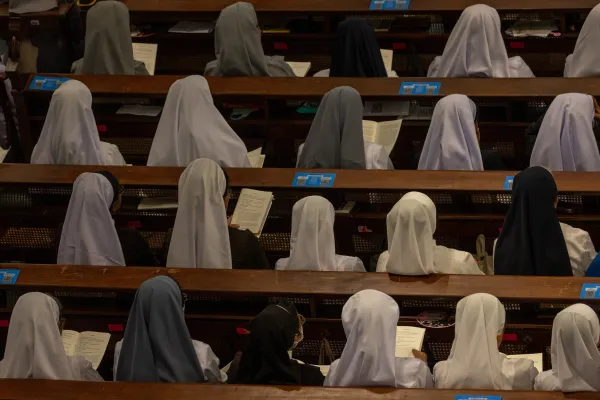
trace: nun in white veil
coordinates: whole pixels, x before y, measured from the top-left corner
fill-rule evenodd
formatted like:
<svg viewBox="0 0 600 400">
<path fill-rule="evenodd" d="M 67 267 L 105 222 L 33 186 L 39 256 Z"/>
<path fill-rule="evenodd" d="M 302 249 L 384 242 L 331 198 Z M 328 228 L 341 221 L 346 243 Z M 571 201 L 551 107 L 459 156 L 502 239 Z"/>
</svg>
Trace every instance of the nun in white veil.
<svg viewBox="0 0 600 400">
<path fill-rule="evenodd" d="M 92 109 L 92 96 L 90 91 L 83 83 L 76 80 L 69 80 L 61 85 L 53 94 L 40 136 L 33 150 L 31 160 L 31 164 L 58 164 L 81 165 L 126 165 L 125 160 L 115 145 L 100 141 L 96 123 Z"/>
<path fill-rule="evenodd" d="M 111 215 L 109 211 L 115 195 L 111 184 L 107 178 L 97 173 L 83 173 L 74 182 L 73 189 L 62 230 L 57 259 L 57 264 L 113 266 L 126 266 L 120 241 Z"/>
<path fill-rule="evenodd" d="M 356 257 L 337 255 L 335 249 L 334 229 L 335 211 L 332 204 L 325 198 L 318 196 L 309 196 L 297 201 L 292 210 L 292 226 L 290 248 L 290 257 L 278 260 L 276 264 L 276 270 L 302 270 L 325 271 L 345 271 L 366 272 L 361 260 Z"/>
<path fill-rule="evenodd" d="M 567 57 L 564 70 L 564 77 L 596 77 L 600 76 L 600 55 L 597 49 L 597 45 L 600 40 L 600 3 L 589 12 L 578 36 L 574 51 L 572 54 Z"/>
<path fill-rule="evenodd" d="M 552 369 L 541 373 L 535 378 L 535 390 L 572 392 L 589 391 L 600 391 L 600 354 L 598 347 L 600 340 L 600 324 L 596 312 L 587 305 L 583 304 L 574 304 L 559 312 L 554 320 L 552 332 L 551 353 Z"/>
<path fill-rule="evenodd" d="M 477 77 L 494 78 L 523 77 L 534 77 L 532 71 L 521 57 L 508 58 L 501 31 L 501 22 L 497 11 L 493 8 L 483 4 L 468 6 L 462 13 L 452 31 L 446 44 L 442 55 L 435 58 L 428 70 L 427 77 Z"/>
<path fill-rule="evenodd" d="M 449 358 L 436 364 L 434 368 L 434 376 L 437 388 L 446 389 L 478 389 L 501 390 L 532 390 L 533 382 L 538 373 L 531 360 L 527 359 L 509 359 L 498 350 L 505 327 L 505 309 L 501 302 L 495 297 L 489 294 L 477 293 L 461 299 L 457 305 L 456 314 L 455 337 Z"/>
<path fill-rule="evenodd" d="M 347 340 L 344 349 L 340 358 L 332 363 L 323 386 L 382 387 L 413 388 L 433 388 L 433 378 L 428 366 L 425 362 L 417 358 L 395 358 L 396 336 L 396 328 L 399 316 L 399 309 L 397 303 L 388 295 L 375 290 L 367 289 L 354 294 L 344 305 L 342 313 L 342 322 Z"/>
<path fill-rule="evenodd" d="M 193 161 L 199 158 L 207 158 L 216 162 L 222 167 L 239 168 L 251 166 L 247 156 L 247 150 L 243 142 L 228 124 L 214 104 L 208 83 L 204 77 L 194 75 L 178 80 L 170 87 L 149 155 L 148 166 L 186 166 Z"/>
<path fill-rule="evenodd" d="M 99 381 L 103 380 L 88 361 L 81 356 L 70 356 L 66 355 L 59 328 L 60 320 L 60 309 L 56 300 L 45 294 L 37 292 L 30 292 L 19 297 L 12 312 L 9 325 L 4 358 L 0 363 L 0 379 L 31 379 Z"/>
<path fill-rule="evenodd" d="M 178 208 L 168 254 L 166 266 L 181 268 L 227 269 L 232 269 L 232 261 L 224 197 L 226 193 L 227 185 L 225 176 L 218 164 L 211 160 L 202 158 L 194 161 L 186 168 L 179 179 L 178 192 Z"/>
<path fill-rule="evenodd" d="M 387 230 L 388 250 L 381 254 L 378 261 L 376 271 L 404 275 L 455 274 L 464 274 L 483 275 L 472 255 L 466 252 L 436 245 L 433 235 L 435 233 L 437 220 L 435 204 L 427 195 L 419 192 L 409 192 L 398 201 L 387 216 Z"/>
<path fill-rule="evenodd" d="M 436 104 L 420 158 L 418 166 L 418 170 L 484 170 L 483 162 L 479 144 L 477 129 L 475 122 L 477 111 L 475 104 L 467 96 L 459 94 L 453 94 L 443 98 Z"/>
<path fill-rule="evenodd" d="M 541 166 L 553 171 L 600 171 L 600 155 L 593 128 L 595 113 L 594 99 L 588 95 L 576 93 L 558 95 L 551 104 L 544 117 L 531 155 L 530 166 Z"/>
</svg>

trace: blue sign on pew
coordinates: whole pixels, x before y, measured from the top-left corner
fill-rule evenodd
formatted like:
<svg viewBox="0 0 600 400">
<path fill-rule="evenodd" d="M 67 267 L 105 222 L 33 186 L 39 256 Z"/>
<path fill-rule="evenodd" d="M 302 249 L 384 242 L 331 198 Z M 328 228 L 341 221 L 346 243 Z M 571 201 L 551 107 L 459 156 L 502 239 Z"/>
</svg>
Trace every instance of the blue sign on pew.
<svg viewBox="0 0 600 400">
<path fill-rule="evenodd" d="M 502 400 L 502 396 L 497 396 L 477 395 L 456 395 L 454 400 Z"/>
<path fill-rule="evenodd" d="M 600 298 L 600 284 L 583 284 L 582 287 L 580 294 L 580 298 L 583 299 L 596 299 Z"/>
<path fill-rule="evenodd" d="M 503 186 L 503 190 L 511 191 L 513 187 L 514 176 L 506 176 L 505 181 Z"/>
<path fill-rule="evenodd" d="M 296 173 L 293 181 L 292 186 L 297 187 L 332 187 L 336 177 L 336 174 L 332 173 L 319 173 L 299 172 Z"/>
<path fill-rule="evenodd" d="M 403 10 L 408 9 L 411 0 L 371 0 L 370 10 Z"/>
<path fill-rule="evenodd" d="M 49 77 L 43 76 L 35 76 L 33 79 L 31 84 L 29 88 L 31 90 L 36 90 L 53 91 L 60 87 L 66 81 L 70 80 L 70 78 Z"/>
<path fill-rule="evenodd" d="M 399 92 L 400 95 L 438 95 L 441 87 L 441 82 L 402 82 Z"/>
<path fill-rule="evenodd" d="M 20 270 L 9 270 L 4 269 L 0 270 L 0 284 L 5 284 L 5 285 L 9 284 L 12 285 L 16 283 Z"/>
</svg>

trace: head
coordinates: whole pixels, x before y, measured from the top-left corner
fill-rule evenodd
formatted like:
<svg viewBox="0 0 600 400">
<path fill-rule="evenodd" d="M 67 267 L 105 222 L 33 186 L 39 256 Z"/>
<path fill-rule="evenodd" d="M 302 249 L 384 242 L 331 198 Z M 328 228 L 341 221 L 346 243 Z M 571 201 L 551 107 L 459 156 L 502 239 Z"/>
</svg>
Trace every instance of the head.
<svg viewBox="0 0 600 400">
<path fill-rule="evenodd" d="M 74 80 L 68 80 L 60 85 L 53 93 L 51 101 L 51 106 L 54 105 L 54 112 L 57 113 L 59 117 L 67 117 L 74 114 L 92 113 L 92 95 L 88 87 L 80 81 Z"/>
<path fill-rule="evenodd" d="M 552 173 L 547 168 L 534 166 L 526 169 L 515 176 L 513 184 L 512 199 L 513 203 L 518 202 L 524 202 L 525 206 L 534 207 L 553 205 L 554 210 L 557 206 L 558 198 L 558 190 Z"/>
<path fill-rule="evenodd" d="M 96 172 L 96 173 L 106 178 L 110 182 L 113 192 L 113 198 L 109 208 L 110 212 L 116 212 L 120 210 L 122 203 L 122 195 L 124 191 L 124 187 L 120 185 L 117 177 L 113 174 L 108 171 L 104 170 Z"/>
</svg>

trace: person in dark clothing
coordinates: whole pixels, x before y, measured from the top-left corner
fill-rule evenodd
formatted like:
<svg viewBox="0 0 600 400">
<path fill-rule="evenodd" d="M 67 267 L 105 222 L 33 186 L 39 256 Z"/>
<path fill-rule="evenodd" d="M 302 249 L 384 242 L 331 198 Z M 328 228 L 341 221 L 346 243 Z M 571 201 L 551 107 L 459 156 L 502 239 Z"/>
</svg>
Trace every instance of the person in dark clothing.
<svg viewBox="0 0 600 400">
<path fill-rule="evenodd" d="M 494 267 L 496 275 L 573 276 L 571 264 L 565 240 L 556 211 L 558 189 L 551 172 L 542 167 L 530 167 L 515 176 L 513 183 L 512 204 L 506 216 L 494 253 Z"/>
<path fill-rule="evenodd" d="M 303 338 L 302 324 L 303 318 L 298 313 L 294 305 L 286 301 L 282 301 L 277 304 L 267 306 L 251 323 L 249 341 L 242 354 L 233 362 L 228 374 L 228 383 L 243 384 L 295 385 L 302 386 L 322 386 L 325 378 L 319 369 L 314 366 L 300 363 L 290 358 L 288 351 L 296 346 Z"/>
</svg>

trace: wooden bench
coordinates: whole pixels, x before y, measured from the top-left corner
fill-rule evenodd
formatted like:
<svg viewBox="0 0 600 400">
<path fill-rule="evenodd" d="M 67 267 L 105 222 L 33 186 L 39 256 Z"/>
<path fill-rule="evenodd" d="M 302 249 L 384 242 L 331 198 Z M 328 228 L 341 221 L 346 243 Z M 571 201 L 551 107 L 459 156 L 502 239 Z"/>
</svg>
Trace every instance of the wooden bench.
<svg viewBox="0 0 600 400">
<path fill-rule="evenodd" d="M 397 169 L 415 169 L 429 125 L 428 116 L 439 98 L 454 93 L 461 93 L 469 96 L 478 104 L 481 133 L 481 148 L 486 151 L 493 150 L 499 153 L 508 169 L 521 169 L 528 165 L 531 144 L 524 132 L 530 123 L 536 120 L 556 95 L 567 92 L 577 92 L 600 95 L 600 84 L 597 79 L 538 78 L 534 79 L 433 79 L 405 78 L 401 79 L 355 78 L 225 78 L 211 77 L 208 81 L 217 106 L 227 119 L 232 114 L 233 108 L 257 107 L 258 111 L 241 120 L 227 120 L 231 126 L 245 142 L 249 150 L 262 146 L 267 157 L 265 165 L 273 167 L 295 167 L 298 146 L 304 141 L 312 123 L 313 115 L 300 114 L 296 111 L 305 100 L 318 103 L 326 92 L 336 87 L 345 85 L 354 87 L 359 91 L 364 101 L 408 101 L 411 117 L 405 117 L 399 137 L 391 156 Z M 68 75 L 72 78 L 80 80 L 90 88 L 94 99 L 93 107 L 101 139 L 118 145 L 128 163 L 145 166 L 159 118 L 115 114 L 122 104 L 146 104 L 163 105 L 171 83 L 183 76 L 114 76 Z M 42 129 L 52 92 L 31 89 L 31 77 L 23 92 L 14 92 L 25 159 L 28 159 Z M 442 82 L 439 96 L 411 96 L 398 94 L 402 82 L 416 80 Z M 365 116 L 365 119 L 388 120 L 396 117 L 377 117 Z"/>
<path fill-rule="evenodd" d="M 600 283 L 598 278 L 521 277 L 499 276 L 458 276 L 401 277 L 374 273 L 308 272 L 288 271 L 224 270 L 46 265 L 25 265 L 3 264 L 0 269 L 20 269 L 16 285 L 0 285 L 0 338 L 5 338 L 11 311 L 17 297 L 24 292 L 41 291 L 55 294 L 64 303 L 65 329 L 111 332 L 112 338 L 100 371 L 110 377 L 114 344 L 122 338 L 134 292 L 145 280 L 158 275 L 167 275 L 176 279 L 188 297 L 186 320 L 193 338 L 210 344 L 224 366 L 231 360 L 235 352 L 242 349 L 247 336 L 239 332 L 249 328 L 248 322 L 268 304 L 281 298 L 289 299 L 308 320 L 304 328 L 305 339 L 294 351 L 294 356 L 306 362 L 317 363 L 321 342 L 324 336 L 330 343 L 335 357 L 339 357 L 345 344 L 345 335 L 340 320 L 342 306 L 351 295 L 363 289 L 375 289 L 391 295 L 400 306 L 400 325 L 419 326 L 415 318 L 425 312 L 443 312 L 452 320 L 458 300 L 473 293 L 484 292 L 497 296 L 505 305 L 507 312 L 507 323 L 502 351 L 508 354 L 544 353 L 547 366 L 551 328 L 554 315 L 564 307 L 580 301 L 582 283 Z M 448 358 L 454 335 L 452 326 L 445 328 L 427 328 L 424 348 L 435 362 Z M 600 304 L 594 300 L 585 302 L 598 309 Z"/>
<path fill-rule="evenodd" d="M 311 399 L 334 400 L 346 399 L 351 400 L 389 400 L 393 399 L 414 400 L 454 400 L 457 395 L 486 396 L 499 396 L 504 400 L 588 400 L 600 398 L 600 394 L 594 392 L 565 394 L 561 392 L 459 390 L 423 389 L 362 388 L 297 387 L 293 386 L 216 385 L 143 383 L 107 382 L 99 383 L 93 382 L 25 380 L 3 380 L 0 400 L 31 400 L 43 398 L 49 400 L 78 400 L 82 398 L 98 400 L 128 400 L 134 398 L 142 398 L 150 400 L 163 400 L 167 398 L 175 398 L 183 400 L 207 399 L 216 400 L 232 400 L 240 398 L 258 399 L 267 398 L 275 400 L 299 399 L 306 400 Z"/>
</svg>

